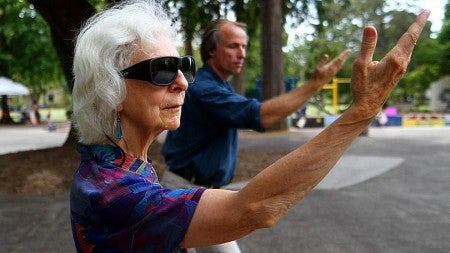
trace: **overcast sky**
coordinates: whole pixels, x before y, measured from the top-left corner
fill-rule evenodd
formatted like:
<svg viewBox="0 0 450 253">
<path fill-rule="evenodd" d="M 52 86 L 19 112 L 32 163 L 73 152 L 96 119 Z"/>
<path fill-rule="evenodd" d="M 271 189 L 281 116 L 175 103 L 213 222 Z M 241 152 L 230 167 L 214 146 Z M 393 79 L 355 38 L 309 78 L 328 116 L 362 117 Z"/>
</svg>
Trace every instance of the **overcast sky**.
<svg viewBox="0 0 450 253">
<path fill-rule="evenodd" d="M 447 2 L 447 0 L 419 0 L 415 3 L 422 9 L 428 9 L 432 12 L 428 20 L 432 22 L 432 28 L 431 28 L 433 32 L 439 32 L 441 28 L 445 10 L 445 5 Z M 415 1 L 402 0 L 406 3 L 410 2 L 414 2 Z"/>
</svg>

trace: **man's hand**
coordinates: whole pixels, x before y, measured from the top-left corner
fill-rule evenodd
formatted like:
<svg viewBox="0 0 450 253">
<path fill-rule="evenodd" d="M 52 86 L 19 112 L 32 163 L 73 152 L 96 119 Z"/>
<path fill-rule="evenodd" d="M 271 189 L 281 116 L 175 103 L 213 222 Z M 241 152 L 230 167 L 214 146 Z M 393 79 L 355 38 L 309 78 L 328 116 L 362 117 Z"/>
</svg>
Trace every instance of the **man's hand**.
<svg viewBox="0 0 450 253">
<path fill-rule="evenodd" d="M 325 54 L 322 57 L 320 62 L 315 69 L 313 75 L 311 79 L 312 83 L 316 88 L 316 92 L 320 90 L 323 86 L 331 81 L 331 80 L 343 66 L 351 52 L 350 49 L 346 49 L 330 62 L 328 62 L 329 56 Z"/>
<path fill-rule="evenodd" d="M 350 54 L 350 50 L 346 49 L 330 62 L 328 62 L 329 57 L 328 55 L 324 55 L 314 71 L 313 77 L 304 84 L 290 92 L 265 101 L 261 107 L 261 125 L 265 128 L 280 120 L 284 119 L 302 106 L 316 93 L 322 89 L 324 85 L 328 83 L 342 67 Z"/>
<path fill-rule="evenodd" d="M 431 12 L 425 9 L 416 19 L 414 23 L 409 28 L 402 36 L 397 43 L 385 57 L 378 62 L 372 59 L 376 47 L 377 39 L 377 32 L 375 28 L 371 26 L 364 28 L 361 50 L 353 65 L 353 71 L 351 85 L 353 100 L 352 107 L 356 106 L 362 115 L 369 117 L 374 117 L 385 102 L 389 94 L 401 79 L 405 73 L 410 60 L 413 49 L 425 25 Z"/>
</svg>

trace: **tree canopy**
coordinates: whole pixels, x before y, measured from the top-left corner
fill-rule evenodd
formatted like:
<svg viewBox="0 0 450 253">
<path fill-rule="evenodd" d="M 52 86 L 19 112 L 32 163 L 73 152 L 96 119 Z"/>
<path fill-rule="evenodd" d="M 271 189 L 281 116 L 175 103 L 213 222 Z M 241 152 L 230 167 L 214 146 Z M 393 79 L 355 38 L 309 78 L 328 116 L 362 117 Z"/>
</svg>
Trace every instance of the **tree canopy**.
<svg viewBox="0 0 450 253">
<path fill-rule="evenodd" d="M 37 12 L 33 5 L 31 5 L 24 1 L 10 0 L 0 0 L 0 39 L 0 75 L 9 77 L 28 86 L 35 95 L 43 92 L 49 88 L 58 86 L 65 81 L 62 75 L 62 70 L 55 50 L 52 45 L 50 28 L 42 17 Z"/>
<path fill-rule="evenodd" d="M 27 85 L 36 93 L 43 92 L 47 87 L 61 84 L 71 90 L 72 85 L 71 61 L 73 54 L 73 38 L 82 22 L 98 10 L 115 0 L 28 0 L 0 0 L 0 20 L 2 24 L 0 28 L 0 74 L 10 77 Z M 281 23 L 286 28 L 303 25 L 312 28 L 309 33 L 304 33 L 304 37 L 295 39 L 293 44 L 286 45 L 289 29 L 282 31 L 284 70 L 286 76 L 301 76 L 303 81 L 309 76 L 322 54 L 326 53 L 333 57 L 345 48 L 352 48 L 356 53 L 359 49 L 362 27 L 367 24 L 374 24 L 379 32 L 379 40 L 375 58 L 378 58 L 385 54 L 415 17 L 416 13 L 387 7 L 387 0 L 279 0 L 282 7 Z M 262 2 L 255 0 L 227 0 L 215 1 L 169 0 L 165 2 L 183 36 L 182 50 L 198 58 L 199 35 L 210 20 L 217 18 L 230 18 L 247 23 L 250 38 L 247 59 L 247 65 L 244 78 L 238 78 L 236 82 L 241 82 L 242 87 L 254 87 L 257 79 L 262 77 L 262 53 L 261 46 L 262 26 Z M 447 4 L 442 30 L 436 39 L 430 38 L 430 24 L 426 27 L 416 48 L 408 72 L 394 93 L 394 98 L 399 100 L 424 93 L 430 82 L 448 74 L 450 25 L 449 3 Z M 351 64 L 347 64 L 338 75 L 349 78 L 351 72 Z"/>
</svg>

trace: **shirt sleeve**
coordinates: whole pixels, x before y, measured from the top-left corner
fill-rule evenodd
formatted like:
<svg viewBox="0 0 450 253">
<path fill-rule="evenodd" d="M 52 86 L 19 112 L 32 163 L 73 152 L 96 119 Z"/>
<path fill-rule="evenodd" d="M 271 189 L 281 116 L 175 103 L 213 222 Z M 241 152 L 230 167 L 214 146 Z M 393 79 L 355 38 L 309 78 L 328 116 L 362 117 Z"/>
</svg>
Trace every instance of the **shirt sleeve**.
<svg viewBox="0 0 450 253">
<path fill-rule="evenodd" d="M 72 202 L 72 223 L 78 238 L 77 248 L 92 248 L 116 250 L 120 252 L 171 252 L 180 244 L 183 239 L 204 189 L 205 188 L 179 189 L 173 190 L 165 189 L 158 183 L 150 182 L 143 177 L 137 176 L 127 176 L 113 180 L 107 176 L 103 176 L 82 181 L 83 187 L 78 187 L 85 192 L 75 194 L 82 195 L 80 199 L 71 195 Z"/>
<path fill-rule="evenodd" d="M 251 129 L 258 131 L 262 131 L 264 130 L 261 124 L 261 118 L 260 109 L 261 103 L 255 99 L 249 99 L 234 92 L 231 87 L 210 82 L 210 83 L 203 82 L 189 92 L 195 93 L 189 97 L 191 97 L 195 106 L 208 116 L 212 120 L 230 128 Z"/>
<path fill-rule="evenodd" d="M 171 251 L 179 245 L 183 239 L 191 221 L 201 195 L 205 189 L 183 189 L 169 190 L 167 189 L 162 191 L 160 201 L 156 206 L 148 205 L 147 208 L 150 209 L 140 220 L 136 222 L 137 228 L 133 235 L 134 246 L 138 249 L 142 250 L 147 248 L 150 251 L 141 251 L 144 252 L 164 252 L 168 249 Z M 139 202 L 148 202 L 145 197 Z M 147 243 L 150 241 L 155 242 L 151 244 Z M 140 208 L 138 206 L 135 210 Z"/>
</svg>

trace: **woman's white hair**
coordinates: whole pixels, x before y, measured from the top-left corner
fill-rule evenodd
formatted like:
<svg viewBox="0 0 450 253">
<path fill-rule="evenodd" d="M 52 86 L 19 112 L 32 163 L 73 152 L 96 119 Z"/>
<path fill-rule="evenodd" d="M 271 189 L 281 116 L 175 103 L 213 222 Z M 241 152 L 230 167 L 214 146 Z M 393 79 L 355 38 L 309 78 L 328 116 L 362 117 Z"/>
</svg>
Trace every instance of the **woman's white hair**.
<svg viewBox="0 0 450 253">
<path fill-rule="evenodd" d="M 86 144 L 96 144 L 105 143 L 107 139 L 105 134 L 111 137 L 115 136 L 118 105 L 126 98 L 126 88 L 124 80 L 119 71 L 129 66 L 132 56 L 139 51 L 139 45 L 146 44 L 152 49 L 152 45 L 158 46 L 160 36 L 164 36 L 174 40 L 176 32 L 169 17 L 163 7 L 158 2 L 151 0 L 133 0 L 131 1 L 123 1 L 119 4 L 110 7 L 96 14 L 88 20 L 82 28 L 76 40 L 73 67 L 74 78 L 73 99 L 73 119 L 79 135 L 79 142 Z"/>
</svg>

